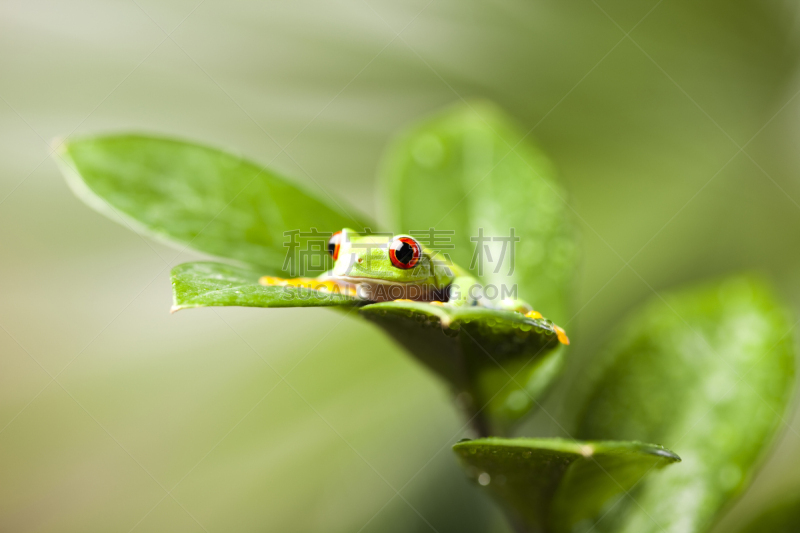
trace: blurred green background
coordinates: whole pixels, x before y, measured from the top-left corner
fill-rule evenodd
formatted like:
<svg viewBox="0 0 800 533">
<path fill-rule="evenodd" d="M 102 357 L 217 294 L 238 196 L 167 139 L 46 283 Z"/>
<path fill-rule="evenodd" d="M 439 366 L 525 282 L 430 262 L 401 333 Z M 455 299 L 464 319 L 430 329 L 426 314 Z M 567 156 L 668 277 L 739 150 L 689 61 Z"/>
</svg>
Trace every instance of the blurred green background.
<svg viewBox="0 0 800 533">
<path fill-rule="evenodd" d="M 675 284 L 741 270 L 763 271 L 796 310 L 800 307 L 800 78 L 800 4 L 786 1 L 590 0 L 577 2 L 496 0 L 222 2 L 218 0 L 42 1 L 5 0 L 0 5 L 0 327 L 0 531 L 506 531 L 502 521 L 459 471 L 449 447 L 466 433 L 446 390 L 377 330 L 353 317 L 324 310 L 207 309 L 170 314 L 169 267 L 200 256 L 144 239 L 90 210 L 70 194 L 49 152 L 54 136 L 135 130 L 186 138 L 241 153 L 384 220 L 375 175 L 383 148 L 403 126 L 462 98 L 487 97 L 508 110 L 558 166 L 583 237 L 583 265 L 572 318 L 565 326 L 573 342 L 566 377 L 544 408 L 566 426 L 572 379 L 587 366 L 615 323 L 636 304 Z M 800 422 L 788 412 L 780 443 L 749 491 L 724 517 L 720 532 L 799 483 Z M 565 436 L 551 416 L 541 413 L 525 429 L 527 434 Z"/>
</svg>

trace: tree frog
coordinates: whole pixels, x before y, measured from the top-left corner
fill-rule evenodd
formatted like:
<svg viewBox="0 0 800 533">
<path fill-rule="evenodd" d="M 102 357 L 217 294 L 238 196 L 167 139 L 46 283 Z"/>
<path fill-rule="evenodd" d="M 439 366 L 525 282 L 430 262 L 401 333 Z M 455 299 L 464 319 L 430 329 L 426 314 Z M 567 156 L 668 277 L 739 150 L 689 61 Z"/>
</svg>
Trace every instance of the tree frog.
<svg viewBox="0 0 800 533">
<path fill-rule="evenodd" d="M 480 282 L 444 255 L 426 248 L 410 235 L 396 235 L 389 238 L 384 234 L 360 234 L 346 228 L 332 235 L 328 244 L 328 251 L 334 262 L 333 268 L 316 278 L 302 278 L 286 279 L 269 276 L 262 277 L 259 281 L 262 285 L 304 287 L 350 295 L 371 302 L 398 301 L 418 301 L 440 306 L 457 307 L 481 306 L 488 308 L 518 312 L 529 318 L 536 319 L 543 316 L 523 300 L 510 298 L 494 301 L 485 297 Z M 566 345 L 570 343 L 563 329 L 555 325 L 559 341 Z"/>
</svg>

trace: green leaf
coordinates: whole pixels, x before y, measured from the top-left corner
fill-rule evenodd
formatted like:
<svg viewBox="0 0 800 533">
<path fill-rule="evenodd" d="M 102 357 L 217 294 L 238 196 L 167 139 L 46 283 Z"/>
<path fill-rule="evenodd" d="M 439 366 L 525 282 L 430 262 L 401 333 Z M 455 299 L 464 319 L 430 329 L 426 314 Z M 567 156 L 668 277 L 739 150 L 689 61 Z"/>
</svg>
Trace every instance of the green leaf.
<svg viewBox="0 0 800 533">
<path fill-rule="evenodd" d="M 765 283 L 746 277 L 735 277 L 657 298 L 635 314 L 610 348 L 605 365 L 593 384 L 588 386 L 577 436 L 584 439 L 613 438 L 663 443 L 684 457 L 685 468 L 671 469 L 648 479 L 615 522 L 600 528 L 617 533 L 704 532 L 722 506 L 747 485 L 759 460 L 779 427 L 794 381 L 794 345 L 790 334 L 792 325 Z"/>
<path fill-rule="evenodd" d="M 288 236 L 283 232 L 292 231 L 311 232 L 312 228 L 328 235 L 345 227 L 359 231 L 369 224 L 354 219 L 354 214 L 324 192 L 325 202 L 273 172 L 241 158 L 218 150 L 180 141 L 133 135 L 119 135 L 70 140 L 63 147 L 59 159 L 70 186 L 82 200 L 102 213 L 110 215 L 120 214 L 143 232 L 214 255 L 264 267 L 271 273 L 291 270 L 286 263 Z M 302 275 L 308 271 L 322 271 L 328 268 L 325 247 L 328 236 L 304 237 L 296 239 L 300 246 L 297 250 L 305 250 L 308 241 L 322 244 L 321 263 L 317 269 L 300 264 L 291 275 Z"/>
<path fill-rule="evenodd" d="M 635 442 L 619 442 L 607 441 L 583 442 L 558 439 L 510 439 L 487 438 L 457 443 L 453 448 L 469 475 L 488 490 L 509 512 L 518 529 L 538 533 L 569 532 L 578 524 L 592 519 L 616 496 L 629 490 L 648 473 L 680 460 L 678 456 L 663 447 Z"/>
<path fill-rule="evenodd" d="M 436 246 L 464 268 L 468 267 L 486 283 L 497 286 L 518 287 L 518 296 L 528 301 L 538 310 L 558 323 L 568 320 L 571 288 L 575 277 L 578 251 L 565 192 L 557 182 L 552 164 L 507 117 L 503 112 L 489 103 L 473 101 L 452 108 L 415 126 L 401 137 L 389 151 L 382 167 L 389 194 L 386 206 L 394 213 L 393 222 L 398 231 L 453 231 L 450 242 Z M 481 228 L 485 237 L 509 237 L 512 227 L 518 239 L 512 263 L 509 248 L 501 265 L 502 241 L 490 243 L 493 263 L 486 254 L 483 272 L 477 272 L 478 262 L 473 265 L 473 253 Z"/>
<path fill-rule="evenodd" d="M 173 311 L 189 308 L 215 306 L 280 307 L 306 307 L 356 305 L 360 301 L 345 294 L 310 288 L 279 286 L 267 286 L 259 284 L 259 279 L 264 273 L 214 262 L 194 262 L 182 264 L 174 268 L 171 273 L 174 299 Z"/>
<path fill-rule="evenodd" d="M 779 503 L 770 507 L 754 519 L 743 528 L 737 530 L 737 533 L 797 533 L 800 529 L 800 498 L 796 494 L 791 498 L 785 498 Z"/>
<path fill-rule="evenodd" d="M 546 319 L 529 319 L 519 313 L 474 307 L 468 308 L 453 308 L 413 302 L 388 302 L 369 305 L 360 309 L 361 314 L 383 328 L 412 354 L 451 385 L 465 409 L 482 434 L 504 432 L 510 424 L 526 414 L 546 390 L 560 370 L 563 356 L 554 325 Z"/>
</svg>

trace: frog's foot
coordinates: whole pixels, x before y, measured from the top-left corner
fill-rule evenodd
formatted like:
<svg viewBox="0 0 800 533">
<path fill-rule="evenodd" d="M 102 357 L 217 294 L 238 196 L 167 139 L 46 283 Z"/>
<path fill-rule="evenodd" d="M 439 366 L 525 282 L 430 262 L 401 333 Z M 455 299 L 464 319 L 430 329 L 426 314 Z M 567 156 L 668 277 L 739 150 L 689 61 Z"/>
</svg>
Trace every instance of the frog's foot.
<svg viewBox="0 0 800 533">
<path fill-rule="evenodd" d="M 394 299 L 396 300 L 391 300 L 392 302 L 411 303 L 426 303 L 408 299 Z M 446 304 L 445 303 L 440 301 L 428 301 L 430 302 L 426 302 L 427 303 L 432 305 L 443 306 Z"/>
<path fill-rule="evenodd" d="M 554 325 L 554 329 L 558 338 L 559 342 L 565 345 L 569 345 L 570 343 L 569 339 L 566 334 L 564 330 L 561 327 Z"/>
<path fill-rule="evenodd" d="M 266 286 L 272 286 L 295 287 L 325 292 L 340 294 L 353 297 L 358 296 L 354 285 L 340 282 L 331 279 L 311 278 L 302 277 L 300 278 L 283 278 L 271 276 L 264 276 L 259 279 L 259 284 Z"/>
<path fill-rule="evenodd" d="M 565 345 L 569 345 L 570 343 L 569 339 L 563 329 L 557 325 L 553 325 L 554 330 L 560 343 Z M 524 316 L 531 319 L 539 319 L 543 318 L 542 314 L 534 310 L 524 313 Z"/>
</svg>

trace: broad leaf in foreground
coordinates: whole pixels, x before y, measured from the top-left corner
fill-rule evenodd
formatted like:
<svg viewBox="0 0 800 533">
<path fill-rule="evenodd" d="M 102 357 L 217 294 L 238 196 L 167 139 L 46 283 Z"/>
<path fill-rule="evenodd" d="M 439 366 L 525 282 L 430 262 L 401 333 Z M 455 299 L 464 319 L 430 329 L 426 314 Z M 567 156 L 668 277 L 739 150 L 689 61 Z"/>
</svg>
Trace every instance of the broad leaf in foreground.
<svg viewBox="0 0 800 533">
<path fill-rule="evenodd" d="M 636 312 L 608 352 L 604 369 L 585 389 L 590 391 L 585 399 L 577 436 L 584 439 L 613 438 L 661 443 L 679 453 L 685 462 L 685 468 L 670 469 L 650 477 L 616 519 L 597 528 L 616 533 L 688 533 L 705 531 L 721 508 L 746 486 L 781 422 L 794 382 L 794 348 L 791 323 L 765 283 L 746 277 L 737 277 L 660 297 Z"/>
<path fill-rule="evenodd" d="M 498 107 L 483 101 L 471 101 L 455 106 L 415 126 L 403 135 L 388 152 L 383 165 L 383 172 L 389 195 L 386 205 L 392 212 L 395 231 L 420 232 L 421 238 L 429 239 L 429 247 L 440 250 L 485 283 L 498 287 L 518 287 L 518 296 L 530 302 L 537 310 L 557 323 L 563 323 L 570 318 L 571 290 L 575 279 L 578 251 L 566 193 L 556 180 L 552 164 Z"/>
<path fill-rule="evenodd" d="M 506 430 L 508 425 L 528 412 L 551 383 L 560 368 L 563 356 L 557 328 L 547 319 L 529 319 L 519 313 L 474 307 L 458 308 L 411 302 L 385 302 L 366 306 L 360 309 L 360 313 L 383 328 L 397 341 L 419 360 L 447 381 L 460 396 L 468 415 L 483 434 Z"/>
<path fill-rule="evenodd" d="M 172 311 L 190 308 L 216 306 L 284 307 L 351 306 L 357 304 L 359 300 L 346 294 L 328 289 L 324 283 L 314 284 L 309 288 L 282 286 L 266 286 L 258 283 L 263 273 L 247 269 L 213 262 L 182 263 L 171 271 L 174 301 Z"/>
<path fill-rule="evenodd" d="M 64 144 L 58 158 L 70 186 L 81 199 L 99 211 L 110 216 L 120 214 L 142 232 L 210 254 L 264 267 L 272 274 L 293 269 L 292 275 L 304 275 L 308 272 L 320 272 L 329 268 L 323 249 L 329 235 L 347 226 L 359 232 L 367 223 L 353 219 L 352 209 L 333 199 L 324 190 L 315 195 L 270 170 L 233 155 L 214 149 L 186 142 L 138 135 L 119 135 L 74 139 Z M 321 243 L 323 252 L 316 268 L 293 256 L 294 264 L 286 263 L 287 255 L 307 248 L 308 243 Z M 315 230 L 323 235 L 315 237 L 311 235 Z"/>
<path fill-rule="evenodd" d="M 288 307 L 344 306 L 362 305 L 361 314 L 384 328 L 414 356 L 448 382 L 456 391 L 469 414 L 485 434 L 491 427 L 500 430 L 529 411 L 560 369 L 563 351 L 559 349 L 559 335 L 563 335 L 552 323 L 544 319 L 529 319 L 518 313 L 478 308 L 459 309 L 425 303 L 403 302 L 370 303 L 320 281 L 308 280 L 310 287 L 266 286 L 259 282 L 263 272 L 212 262 L 196 262 L 179 265 L 172 270 L 173 310 L 213 306 Z"/>
<path fill-rule="evenodd" d="M 518 529 L 538 533 L 558 533 L 571 531 L 575 525 L 592 519 L 616 496 L 628 491 L 641 479 L 649 473 L 680 460 L 678 456 L 663 447 L 635 442 L 616 442 L 610 441 L 582 442 L 557 439 L 510 439 L 487 438 L 457 443 L 453 448 L 469 475 L 490 492 L 508 511 Z"/>
</svg>

